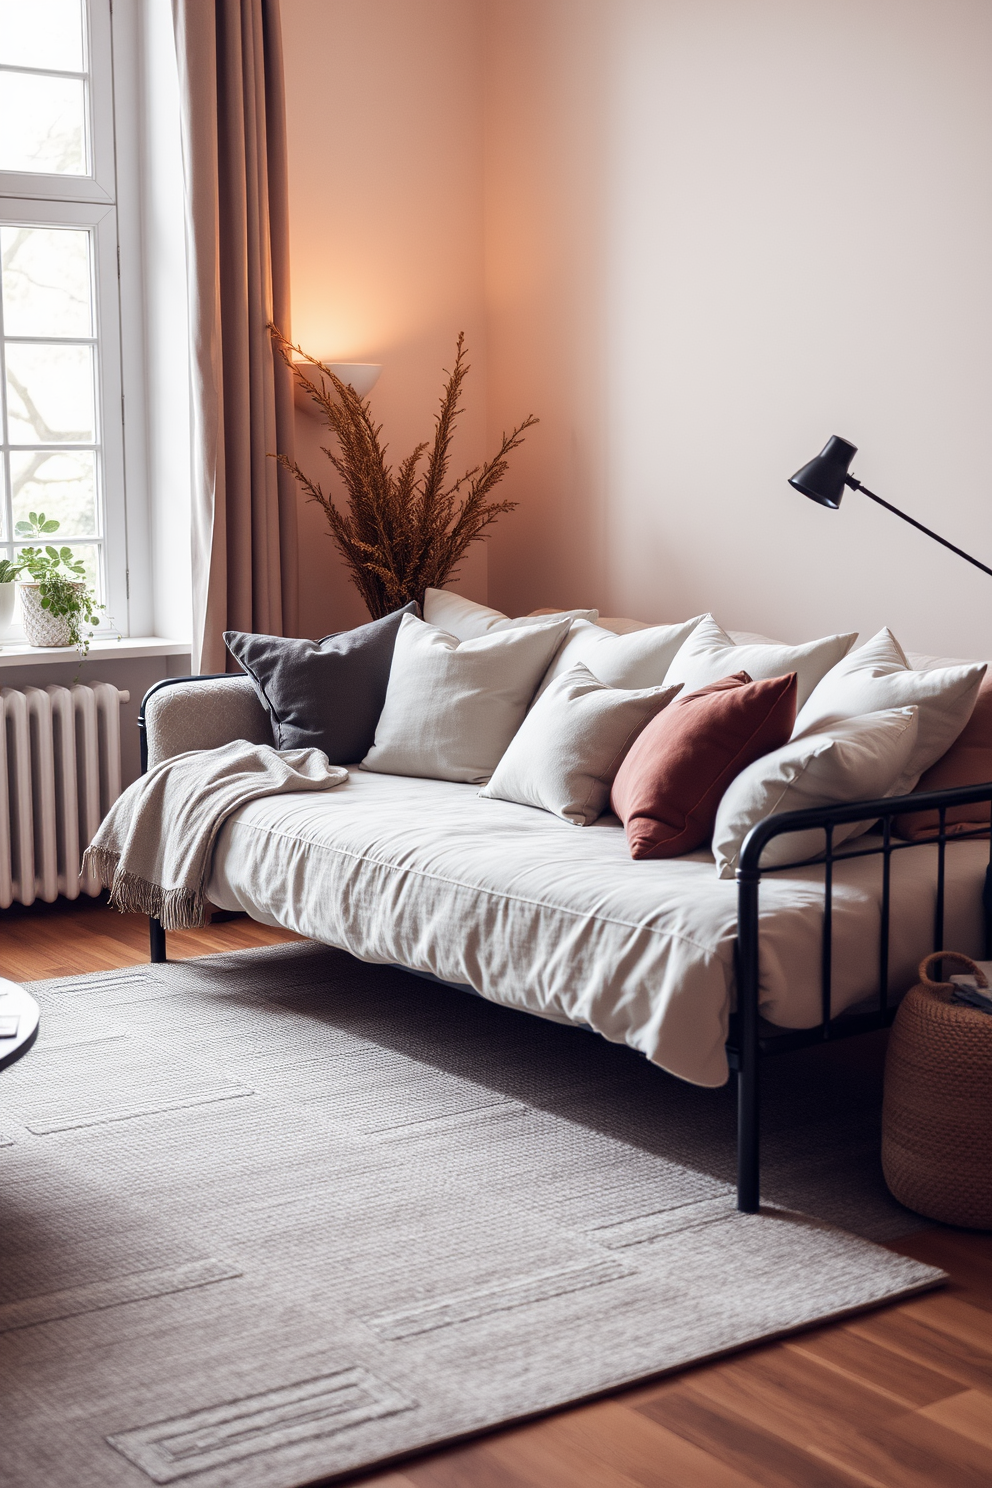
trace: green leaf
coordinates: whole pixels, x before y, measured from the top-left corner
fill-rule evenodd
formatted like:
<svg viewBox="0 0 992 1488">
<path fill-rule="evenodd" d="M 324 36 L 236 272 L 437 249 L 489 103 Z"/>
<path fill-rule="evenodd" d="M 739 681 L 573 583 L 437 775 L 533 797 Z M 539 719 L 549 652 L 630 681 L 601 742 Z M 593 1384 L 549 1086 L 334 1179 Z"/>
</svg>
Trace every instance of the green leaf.
<svg viewBox="0 0 992 1488">
<path fill-rule="evenodd" d="M 43 532 L 53 532 L 59 529 L 60 522 L 56 520 L 49 520 L 47 521 L 43 521 L 40 525 L 40 530 Z"/>
<path fill-rule="evenodd" d="M 57 549 L 47 544 L 45 550 L 49 557 L 56 561 L 59 561 L 60 555 Z"/>
</svg>

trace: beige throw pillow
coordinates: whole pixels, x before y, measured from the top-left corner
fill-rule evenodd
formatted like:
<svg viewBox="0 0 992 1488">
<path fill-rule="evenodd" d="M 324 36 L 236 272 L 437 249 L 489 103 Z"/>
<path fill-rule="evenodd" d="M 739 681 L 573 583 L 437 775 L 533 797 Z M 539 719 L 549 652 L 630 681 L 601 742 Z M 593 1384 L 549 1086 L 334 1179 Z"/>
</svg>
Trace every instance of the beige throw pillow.
<svg viewBox="0 0 992 1488">
<path fill-rule="evenodd" d="M 856 633 L 830 636 L 797 646 L 765 642 L 737 645 L 710 614 L 695 627 L 674 659 L 664 680 L 667 685 L 679 683 L 688 693 L 744 670 L 755 681 L 772 679 L 793 672 L 797 673 L 797 708 L 801 709 L 821 678 L 845 656 L 857 638 Z"/>
<path fill-rule="evenodd" d="M 572 622 L 566 617 L 537 625 L 504 631 L 461 643 L 449 634 L 410 615 L 405 615 L 396 636 L 385 702 L 375 733 L 375 742 L 360 767 L 373 772 L 483 784 L 488 780 L 522 721 L 541 678 Z"/>
<path fill-rule="evenodd" d="M 542 692 L 552 681 L 568 672 L 578 663 L 584 664 L 600 682 L 622 689 L 643 689 L 667 685 L 666 673 L 683 644 L 704 617 L 698 616 L 684 622 L 653 626 L 618 635 L 602 627 L 577 619 L 564 645 L 552 664 L 542 685 Z"/>
<path fill-rule="evenodd" d="M 970 719 L 987 665 L 982 662 L 925 671 L 912 670 L 895 636 L 886 628 L 861 647 L 847 656 L 823 678 L 797 716 L 793 737 L 820 731 L 837 720 L 886 709 L 914 706 L 919 710 L 917 743 L 891 794 L 898 795 L 912 791 L 920 776 L 948 750 Z"/>
<path fill-rule="evenodd" d="M 918 709 L 910 707 L 880 711 L 834 723 L 828 730 L 806 734 L 755 761 L 736 777 L 723 795 L 717 813 L 712 842 L 718 878 L 734 878 L 744 840 L 753 827 L 770 815 L 861 800 L 879 799 L 889 795 L 900 778 L 915 747 L 918 730 Z M 825 849 L 825 833 L 818 827 L 773 838 L 762 853 L 763 867 L 794 862 L 820 855 Z M 858 821 L 834 827 L 832 841 L 835 846 L 869 828 L 870 822 Z"/>
<path fill-rule="evenodd" d="M 678 694 L 678 687 L 625 690 L 604 685 L 581 662 L 553 682 L 533 706 L 480 795 L 545 809 L 578 826 L 591 824 L 607 809 L 611 786 L 626 753 L 645 725 Z"/>
<path fill-rule="evenodd" d="M 428 588 L 425 593 L 423 615 L 425 621 L 449 633 L 461 641 L 473 639 L 498 631 L 520 627 L 544 624 L 550 619 L 568 618 L 595 621 L 599 618 L 596 609 L 576 609 L 512 618 L 494 608 L 471 601 L 451 591 Z"/>
</svg>

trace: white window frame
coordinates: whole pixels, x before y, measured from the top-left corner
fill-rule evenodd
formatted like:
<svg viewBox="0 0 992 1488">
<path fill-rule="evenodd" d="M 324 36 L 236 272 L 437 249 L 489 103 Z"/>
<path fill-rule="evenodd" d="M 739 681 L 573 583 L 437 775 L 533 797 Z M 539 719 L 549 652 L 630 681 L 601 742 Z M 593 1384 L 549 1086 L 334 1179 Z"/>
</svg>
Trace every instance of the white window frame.
<svg viewBox="0 0 992 1488">
<path fill-rule="evenodd" d="M 85 228 L 91 232 L 97 372 L 97 439 L 100 444 L 98 494 L 103 499 L 97 515 L 106 616 L 100 632 L 130 635 L 120 310 L 119 233 L 116 188 L 111 0 L 85 0 L 86 25 L 85 52 L 88 69 L 86 87 L 87 157 L 91 172 L 88 176 L 0 171 L 0 225 Z M 10 519 L 10 489 L 2 493 Z"/>
</svg>

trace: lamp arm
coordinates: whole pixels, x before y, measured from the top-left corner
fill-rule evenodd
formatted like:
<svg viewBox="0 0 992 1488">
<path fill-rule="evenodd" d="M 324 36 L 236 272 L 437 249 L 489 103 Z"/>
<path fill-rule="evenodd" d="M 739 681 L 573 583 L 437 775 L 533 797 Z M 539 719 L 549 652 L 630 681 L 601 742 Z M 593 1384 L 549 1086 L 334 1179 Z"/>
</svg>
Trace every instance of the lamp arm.
<svg viewBox="0 0 992 1488">
<path fill-rule="evenodd" d="M 848 474 L 845 478 L 845 483 L 853 489 L 858 490 L 871 499 L 972 564 L 991 576 L 992 569 L 921 523 L 871 491 L 852 475 Z"/>
</svg>

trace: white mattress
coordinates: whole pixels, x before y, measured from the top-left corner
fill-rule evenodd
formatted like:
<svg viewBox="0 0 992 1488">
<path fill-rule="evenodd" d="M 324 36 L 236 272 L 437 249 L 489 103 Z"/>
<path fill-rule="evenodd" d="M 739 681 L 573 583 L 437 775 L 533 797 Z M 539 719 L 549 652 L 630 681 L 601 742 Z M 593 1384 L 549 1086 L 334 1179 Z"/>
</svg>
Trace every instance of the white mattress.
<svg viewBox="0 0 992 1488">
<path fill-rule="evenodd" d="M 334 945 L 370 962 L 397 964 L 467 986 L 489 999 L 552 1019 L 587 1024 L 609 1040 L 627 1043 L 680 1078 L 711 1087 L 728 1078 L 724 1044 L 734 996 L 735 883 L 718 880 L 708 851 L 669 861 L 633 861 L 615 817 L 580 829 L 533 808 L 479 798 L 475 786 L 371 774 L 354 769 L 347 783 L 326 794 L 294 794 L 255 801 L 231 816 L 218 840 L 208 894 L 214 904 Z M 772 875 L 762 886 L 762 1014 L 784 1028 L 805 1028 L 818 1023 L 822 868 Z M 881 880 L 879 860 L 862 860 L 834 869 L 834 1013 L 843 1011 L 875 993 Z M 902 991 L 914 981 L 917 962 L 931 949 L 936 849 L 927 845 L 898 853 L 893 860 L 892 987 Z M 973 955 L 980 952 L 980 894 L 989 845 L 965 841 L 948 847 L 946 945 Z"/>
</svg>

